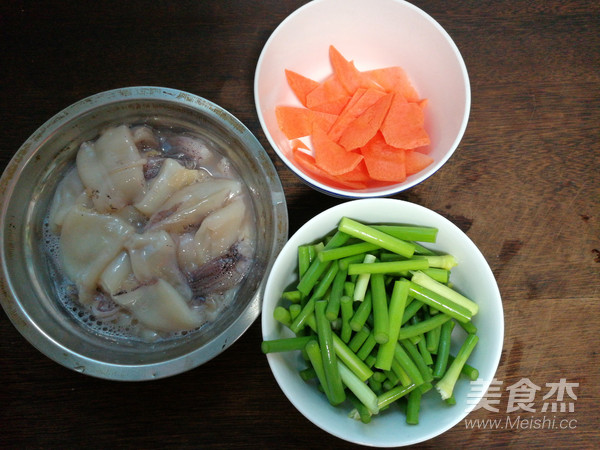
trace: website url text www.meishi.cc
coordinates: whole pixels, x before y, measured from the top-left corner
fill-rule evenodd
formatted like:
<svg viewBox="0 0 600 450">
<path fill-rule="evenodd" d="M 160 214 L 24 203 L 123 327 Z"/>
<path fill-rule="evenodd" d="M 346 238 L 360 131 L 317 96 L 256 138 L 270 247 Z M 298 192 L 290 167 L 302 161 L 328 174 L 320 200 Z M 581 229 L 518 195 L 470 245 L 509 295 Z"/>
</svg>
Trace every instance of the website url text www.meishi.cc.
<svg viewBox="0 0 600 450">
<path fill-rule="evenodd" d="M 520 415 L 512 417 L 508 414 L 505 418 L 491 419 L 465 419 L 465 427 L 468 429 L 507 430 L 515 429 L 518 430 L 574 430 L 577 426 L 577 419 L 573 418 L 566 418 L 554 416 L 530 417 Z"/>
</svg>

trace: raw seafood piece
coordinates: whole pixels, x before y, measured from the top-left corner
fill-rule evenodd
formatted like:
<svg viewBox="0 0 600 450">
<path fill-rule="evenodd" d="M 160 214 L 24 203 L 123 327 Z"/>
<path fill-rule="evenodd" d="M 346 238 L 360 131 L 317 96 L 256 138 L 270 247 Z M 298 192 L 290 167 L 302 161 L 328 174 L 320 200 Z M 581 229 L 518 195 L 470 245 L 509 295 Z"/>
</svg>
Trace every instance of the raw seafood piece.
<svg viewBox="0 0 600 450">
<path fill-rule="evenodd" d="M 182 188 L 163 204 L 150 219 L 148 226 L 149 230 L 161 229 L 176 233 L 184 231 L 188 226 L 198 225 L 208 214 L 224 205 L 228 200 L 241 192 L 242 186 L 239 181 L 228 179 L 207 179 Z"/>
<path fill-rule="evenodd" d="M 149 188 L 142 199 L 135 204 L 136 208 L 148 216 L 152 215 L 167 199 L 180 189 L 192 183 L 200 178 L 200 172 L 196 170 L 189 170 L 173 159 L 165 159 L 157 176 L 150 181 Z"/>
<path fill-rule="evenodd" d="M 147 283 L 159 278 L 161 278 L 168 282 L 174 288 L 188 301 L 191 297 L 191 291 L 182 272 L 179 268 L 177 261 L 175 242 L 167 232 L 161 230 L 140 234 L 135 234 L 124 244 L 130 256 L 131 266 L 136 279 L 141 283 Z"/>
<path fill-rule="evenodd" d="M 135 277 L 132 269 L 130 257 L 128 251 L 121 251 L 107 266 L 102 273 L 99 280 L 99 284 L 106 294 L 114 295 L 121 292 L 130 290 L 138 286 L 139 282 Z"/>
<path fill-rule="evenodd" d="M 190 308 L 184 299 L 173 286 L 161 279 L 151 284 L 143 285 L 132 291 L 112 297 L 116 303 L 130 311 L 140 322 L 151 329 L 168 332 L 193 329 L 201 325 L 204 320 L 203 316 L 197 311 Z"/>
<path fill-rule="evenodd" d="M 155 150 L 159 148 L 159 141 L 156 135 L 151 127 L 147 126 L 139 126 L 132 129 L 132 133 L 133 141 L 136 146 L 140 151 Z"/>
<path fill-rule="evenodd" d="M 195 297 L 203 297 L 214 292 L 222 292 L 232 287 L 244 278 L 248 271 L 251 264 L 254 252 L 254 234 L 244 196 L 240 195 L 232 200 L 228 205 L 210 214 L 202 223 L 196 233 L 188 233 L 180 237 L 178 248 L 178 262 L 187 275 Z"/>
<path fill-rule="evenodd" d="M 52 232 L 59 233 L 63 222 L 66 215 L 69 211 L 79 200 L 84 191 L 84 187 L 77 172 L 76 168 L 71 168 L 58 186 L 57 190 L 53 198 L 49 215 L 49 222 Z"/>
<path fill-rule="evenodd" d="M 77 154 L 77 166 L 79 175 L 91 198 L 97 211 L 102 213 L 117 210 L 129 204 L 133 203 L 143 194 L 145 183 L 143 168 L 145 161 L 141 156 L 134 143 L 132 134 L 128 126 L 123 125 L 118 127 L 107 129 L 95 142 L 86 142 L 82 144 Z"/>
<path fill-rule="evenodd" d="M 84 294 L 95 290 L 100 275 L 110 262 L 120 253 L 126 240 L 134 233 L 134 229 L 124 221 L 111 215 L 100 214 L 78 205 L 71 209 L 66 216 L 61 230 L 60 247 L 63 267 L 66 274 L 79 288 L 80 300 L 84 300 Z"/>
<path fill-rule="evenodd" d="M 205 142 L 200 139 L 182 135 L 176 135 L 163 140 L 162 145 L 165 156 L 179 160 L 189 169 L 205 169 L 206 167 L 214 166 L 215 162 L 215 155 L 208 147 Z"/>
<path fill-rule="evenodd" d="M 212 213 L 207 217 L 203 221 L 195 235 L 196 251 L 196 260 L 199 265 L 204 264 L 228 251 L 232 245 L 249 237 L 250 231 L 246 225 L 248 223 L 246 206 L 243 198 L 239 195 L 226 206 Z"/>
<path fill-rule="evenodd" d="M 142 232 L 147 222 L 148 218 L 143 214 L 133 205 L 128 205 L 120 210 L 116 211 L 111 214 L 112 215 L 119 218 L 123 220 L 134 227 L 138 233 Z"/>
<path fill-rule="evenodd" d="M 197 262 L 197 246 L 195 240 L 195 229 L 193 231 L 181 234 L 176 236 L 177 244 L 177 257 L 179 266 L 185 274 L 190 273 L 196 269 L 198 265 Z"/>
<path fill-rule="evenodd" d="M 189 274 L 188 281 L 195 297 L 201 297 L 215 293 L 222 293 L 232 288 L 242 281 L 248 272 L 252 262 L 252 248 L 248 240 L 244 240 L 237 242 L 230 247 L 227 252 L 215 258 L 200 266 L 194 271 Z"/>
</svg>

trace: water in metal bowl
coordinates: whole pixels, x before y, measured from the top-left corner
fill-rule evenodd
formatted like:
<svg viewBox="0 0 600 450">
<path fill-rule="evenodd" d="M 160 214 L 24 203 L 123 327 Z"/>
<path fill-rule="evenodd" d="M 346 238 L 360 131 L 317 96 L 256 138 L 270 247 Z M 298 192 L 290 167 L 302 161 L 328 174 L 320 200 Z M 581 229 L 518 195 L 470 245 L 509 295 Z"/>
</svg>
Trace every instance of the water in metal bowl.
<svg viewBox="0 0 600 450">
<path fill-rule="evenodd" d="M 0 302 L 13 324 L 28 341 L 48 357 L 69 368 L 96 377 L 118 380 L 148 380 L 174 375 L 198 366 L 219 354 L 239 338 L 258 316 L 264 288 L 265 276 L 287 238 L 288 226 L 287 208 L 282 187 L 272 162 L 260 144 L 244 125 L 229 113 L 208 100 L 185 92 L 160 87 L 133 87 L 104 92 L 82 100 L 57 114 L 36 131 L 19 149 L 0 178 L 0 259 L 2 266 L 0 281 Z M 256 222 L 257 237 L 253 266 L 239 287 L 232 301 L 213 322 L 203 325 L 199 331 L 148 342 L 107 332 L 72 313 L 59 299 L 51 265 L 44 244 L 44 219 L 57 186 L 65 173 L 73 166 L 76 153 L 81 143 L 95 138 L 103 128 L 124 123 L 147 125 L 185 131 L 197 135 L 210 142 L 233 166 L 242 179 L 250 195 Z"/>
</svg>

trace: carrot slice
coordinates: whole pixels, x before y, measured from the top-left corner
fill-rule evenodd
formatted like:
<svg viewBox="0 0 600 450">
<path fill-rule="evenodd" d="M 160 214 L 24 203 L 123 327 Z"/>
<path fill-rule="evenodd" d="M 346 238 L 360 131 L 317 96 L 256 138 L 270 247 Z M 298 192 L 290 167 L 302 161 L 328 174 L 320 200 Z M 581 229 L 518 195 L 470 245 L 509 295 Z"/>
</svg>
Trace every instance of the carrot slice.
<svg viewBox="0 0 600 450">
<path fill-rule="evenodd" d="M 378 181 L 401 182 L 406 179 L 405 156 L 405 151 L 388 145 L 379 131 L 360 151 L 364 158 L 365 165 L 371 178 Z"/>
<path fill-rule="evenodd" d="M 345 89 L 337 77 L 334 75 L 329 77 L 317 87 L 307 94 L 306 99 L 306 106 L 310 109 L 317 111 L 333 114 L 339 114 L 347 104 L 350 98 Z"/>
<path fill-rule="evenodd" d="M 416 103 L 412 103 L 408 102 L 400 96 L 396 95 L 381 126 L 381 131 L 385 139 L 388 144 L 398 148 L 410 149 L 427 145 L 431 142 L 424 126 L 424 116 L 423 109 Z"/>
<path fill-rule="evenodd" d="M 328 131 L 339 116 L 310 110 L 302 107 L 286 106 L 281 105 L 276 107 L 276 117 L 279 126 L 288 139 L 295 139 L 301 137 L 310 135 L 315 127 Z"/>
<path fill-rule="evenodd" d="M 406 100 L 411 102 L 419 100 L 419 97 L 415 89 L 409 79 L 404 69 L 398 66 L 393 66 L 362 72 L 366 77 L 376 83 L 389 92 L 393 92 L 401 94 Z"/>
<path fill-rule="evenodd" d="M 334 123 L 329 131 L 330 137 L 332 140 L 337 141 L 343 130 L 347 125 L 346 121 L 349 117 L 350 112 L 366 91 L 367 90 L 363 88 L 359 88 L 353 95 L 342 111 L 340 113 L 337 120 Z"/>
<path fill-rule="evenodd" d="M 364 157 L 358 153 L 349 152 L 328 137 L 326 132 L 318 128 L 316 128 L 311 135 L 316 164 L 331 175 L 339 175 L 353 170 L 360 162 Z"/>
<path fill-rule="evenodd" d="M 280 129 L 288 139 L 293 139 L 305 136 L 312 132 L 312 111 L 308 109 L 288 106 L 280 106 L 282 105 L 276 107 L 275 112 L 278 125 Z"/>
<path fill-rule="evenodd" d="M 285 69 L 285 73 L 288 84 L 302 105 L 306 107 L 306 98 L 307 94 L 319 86 L 320 83 L 291 70 Z"/>
<path fill-rule="evenodd" d="M 291 143 L 293 151 L 300 149 L 307 150 L 305 151 L 310 152 L 310 150 L 309 148 L 302 140 L 298 139 L 294 139 Z"/>
<path fill-rule="evenodd" d="M 317 166 L 314 158 L 300 149 L 301 148 L 307 148 L 301 145 L 293 149 L 293 154 L 294 160 L 299 167 L 309 175 L 313 177 L 315 180 L 327 185 L 332 185 L 343 188 L 357 189 L 366 189 L 366 182 L 359 180 L 345 179 L 341 177 L 333 176 L 328 173 Z"/>
<path fill-rule="evenodd" d="M 378 100 L 347 126 L 337 142 L 347 150 L 351 150 L 359 148 L 363 146 L 376 134 L 383 122 L 388 112 L 394 96 L 393 94 L 387 94 Z"/>
<path fill-rule="evenodd" d="M 364 113 L 367 109 L 373 105 L 386 94 L 380 90 L 372 89 L 359 88 L 332 126 L 329 130 L 328 134 L 331 139 L 337 142 L 347 127 L 356 119 Z"/>
<path fill-rule="evenodd" d="M 313 111 L 313 131 L 317 127 L 326 132 L 328 132 L 333 124 L 337 120 L 338 116 L 334 114 L 331 114 L 317 111 Z"/>
<path fill-rule="evenodd" d="M 434 160 L 429 156 L 423 153 L 419 152 L 415 150 L 405 150 L 405 160 L 406 174 L 409 175 L 415 174 L 419 172 L 431 164 Z"/>
<path fill-rule="evenodd" d="M 357 189 L 362 189 L 366 187 L 370 179 L 364 160 L 361 160 L 357 166 L 350 171 L 338 176 L 333 176 L 324 171 L 316 166 L 314 158 L 309 154 L 310 150 L 303 141 L 297 139 L 292 141 L 292 148 L 293 156 L 301 160 L 300 163 L 306 171 L 311 172 L 316 175 L 338 183 L 346 187 L 351 187 Z"/>
<path fill-rule="evenodd" d="M 348 61 L 333 45 L 330 45 L 329 50 L 329 54 L 330 60 L 334 73 L 337 77 L 349 95 L 353 95 L 358 88 L 367 88 L 376 86 L 374 82 L 357 69 L 352 61 Z"/>
<path fill-rule="evenodd" d="M 368 183 L 371 179 L 366 166 L 364 159 L 359 162 L 359 163 L 354 169 L 346 173 L 339 175 L 337 178 L 341 180 L 349 182 L 353 182 Z"/>
<path fill-rule="evenodd" d="M 345 111 L 349 110 L 349 109 L 354 107 L 358 101 L 366 91 L 366 89 L 364 88 L 359 88 L 351 97 L 349 101 L 341 112 L 340 115 L 345 113 Z"/>
<path fill-rule="evenodd" d="M 346 187 L 350 187 L 358 189 L 366 188 L 366 183 L 370 182 L 370 177 L 363 159 L 353 170 L 338 176 L 333 176 L 317 167 L 314 158 L 310 154 L 310 150 L 303 141 L 296 139 L 292 141 L 292 148 L 293 156 L 301 160 L 301 163 L 306 170 L 313 173 L 313 175 L 317 175 L 339 183 Z"/>
</svg>

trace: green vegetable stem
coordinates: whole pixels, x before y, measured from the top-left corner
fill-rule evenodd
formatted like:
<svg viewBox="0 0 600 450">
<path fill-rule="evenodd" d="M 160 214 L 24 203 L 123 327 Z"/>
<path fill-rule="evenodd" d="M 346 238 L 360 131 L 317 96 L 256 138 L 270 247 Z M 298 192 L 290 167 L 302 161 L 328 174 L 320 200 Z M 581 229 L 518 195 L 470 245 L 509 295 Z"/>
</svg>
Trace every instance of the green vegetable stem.
<svg viewBox="0 0 600 450">
<path fill-rule="evenodd" d="M 372 309 L 374 326 L 373 327 L 373 334 L 375 342 L 379 344 L 383 344 L 387 342 L 389 338 L 389 323 L 388 304 L 385 281 L 382 273 L 374 273 L 371 275 L 372 301 Z"/>
<path fill-rule="evenodd" d="M 341 376 L 338 368 L 337 359 L 334 347 L 333 336 L 330 323 L 325 316 L 326 301 L 318 300 L 315 305 L 315 313 L 317 328 L 318 339 L 320 348 L 327 387 L 326 391 L 329 393 L 329 400 L 332 405 L 337 405 L 341 403 L 345 400 L 345 394 Z"/>
<path fill-rule="evenodd" d="M 354 220 L 347 217 L 343 217 L 338 226 L 338 230 L 346 233 L 354 237 L 361 239 L 366 242 L 372 243 L 392 252 L 408 258 L 412 257 L 414 253 L 414 246 L 406 241 L 401 240 L 374 228 Z"/>
<path fill-rule="evenodd" d="M 451 341 L 451 334 L 453 329 L 455 325 L 455 321 L 448 321 L 443 324 L 441 328 L 440 337 L 437 356 L 435 364 L 433 371 L 433 377 L 438 379 L 442 377 L 446 370 L 449 353 L 450 349 Z"/>
<path fill-rule="evenodd" d="M 305 347 L 308 342 L 313 337 L 307 336 L 297 337 L 285 338 L 269 340 L 264 340 L 261 345 L 261 349 L 263 353 L 268 354 L 266 353 L 283 352 L 297 350 L 301 350 Z"/>
<path fill-rule="evenodd" d="M 391 370 L 395 349 L 399 334 L 405 306 L 408 294 L 408 280 L 402 279 L 394 282 L 394 284 L 390 300 L 388 319 L 389 320 L 388 331 L 388 341 L 382 344 L 378 350 L 375 366 L 382 370 Z"/>
<path fill-rule="evenodd" d="M 437 237 L 438 229 L 433 227 L 422 227 L 402 225 L 376 225 L 372 228 L 382 231 L 399 239 L 407 241 L 418 241 L 431 243 L 435 243 Z"/>
<path fill-rule="evenodd" d="M 378 224 L 368 225 L 343 216 L 332 234 L 315 243 L 298 246 L 297 267 L 298 282 L 281 294 L 280 304 L 273 309 L 273 318 L 295 334 L 291 337 L 263 340 L 260 348 L 264 354 L 280 352 L 301 352 L 304 368 L 299 369 L 300 378 L 323 392 L 331 405 L 351 404 L 350 417 L 367 424 L 375 417 L 393 406 L 403 412 L 407 424 L 418 426 L 421 415 L 427 414 L 421 403 L 426 395 L 439 395 L 440 404 L 452 405 L 458 402 L 453 392 L 461 374 L 467 379 L 476 380 L 479 376 L 478 370 L 466 363 L 478 341 L 477 328 L 471 319 L 479 313 L 479 305 L 455 289 L 450 278 L 457 261 L 451 254 L 440 255 L 418 243 L 435 243 L 438 229 L 408 225 Z M 456 323 L 467 333 L 455 358 L 449 353 Z"/>
<path fill-rule="evenodd" d="M 435 386 L 437 390 L 440 394 L 443 400 L 445 400 L 451 397 L 456 383 L 464 365 L 475 347 L 479 339 L 477 335 L 468 335 L 461 347 L 457 355 L 444 375 L 441 380 L 438 381 Z"/>
</svg>

